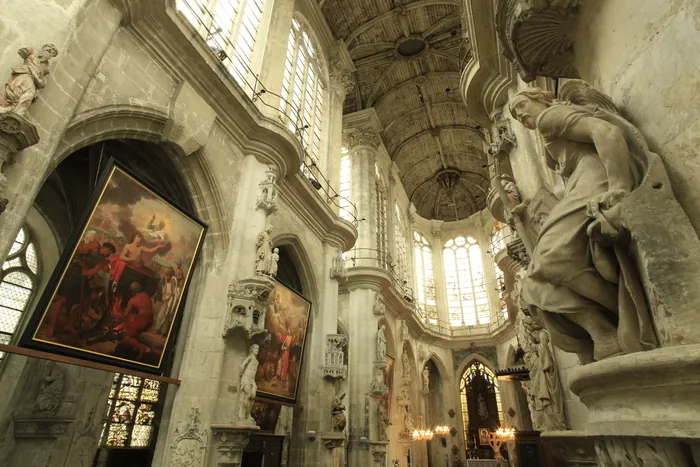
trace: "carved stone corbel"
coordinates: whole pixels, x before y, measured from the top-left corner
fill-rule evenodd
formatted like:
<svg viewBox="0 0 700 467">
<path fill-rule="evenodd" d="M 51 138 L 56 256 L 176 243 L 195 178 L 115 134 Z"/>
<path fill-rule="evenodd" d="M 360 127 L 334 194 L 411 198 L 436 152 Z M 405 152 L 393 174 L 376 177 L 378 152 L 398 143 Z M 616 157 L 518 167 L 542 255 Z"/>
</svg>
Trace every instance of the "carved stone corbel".
<svg viewBox="0 0 700 467">
<path fill-rule="evenodd" d="M 0 214 L 5 211 L 8 200 L 2 196 L 7 186 L 7 179 L 3 171 L 6 164 L 11 162 L 11 156 L 15 153 L 39 142 L 39 137 L 35 125 L 21 115 L 13 111 L 0 112 Z"/>
<path fill-rule="evenodd" d="M 341 282 L 346 280 L 348 276 L 347 269 L 345 265 L 345 261 L 343 257 L 341 252 L 338 252 L 338 255 L 333 258 L 331 267 L 330 272 L 330 278 Z"/>
<path fill-rule="evenodd" d="M 501 153 L 508 154 L 512 148 L 517 148 L 518 144 L 516 136 L 511 127 L 509 119 L 503 119 L 505 120 L 500 120 L 493 124 L 492 129 L 492 142 L 489 148 L 489 154 L 495 158 L 495 157 Z"/>
<path fill-rule="evenodd" d="M 347 344 L 347 337 L 341 334 L 331 334 L 326 336 L 325 364 L 322 367 L 323 376 L 328 378 L 335 379 L 337 378 L 346 379 L 348 370 L 346 365 L 344 364 L 345 358 L 345 353 L 343 349 Z"/>
<path fill-rule="evenodd" d="M 260 209 L 265 211 L 269 215 L 277 209 L 278 185 L 277 187 L 278 171 L 274 166 L 269 166 L 265 173 L 265 179 L 259 183 L 260 192 L 256 202 L 256 210 Z"/>
<path fill-rule="evenodd" d="M 578 72 L 574 65 L 573 34 L 576 18 L 581 0 L 500 0 L 496 17 L 497 34 L 504 50 L 503 54 L 514 66 L 518 73 L 525 82 L 533 81 L 537 75 L 555 78 L 578 78 Z"/>
<path fill-rule="evenodd" d="M 223 335 L 225 339 L 236 329 L 241 329 L 249 340 L 255 336 L 267 333 L 265 326 L 266 303 L 270 293 L 275 284 L 271 278 L 264 276 L 257 276 L 229 284 L 227 299 L 227 312 Z"/>
<path fill-rule="evenodd" d="M 212 425 L 211 428 L 215 441 L 216 453 L 216 467 L 241 467 L 243 452 L 249 443 L 250 437 L 254 432 L 259 431 L 259 427 L 239 427 L 231 425 Z"/>
</svg>

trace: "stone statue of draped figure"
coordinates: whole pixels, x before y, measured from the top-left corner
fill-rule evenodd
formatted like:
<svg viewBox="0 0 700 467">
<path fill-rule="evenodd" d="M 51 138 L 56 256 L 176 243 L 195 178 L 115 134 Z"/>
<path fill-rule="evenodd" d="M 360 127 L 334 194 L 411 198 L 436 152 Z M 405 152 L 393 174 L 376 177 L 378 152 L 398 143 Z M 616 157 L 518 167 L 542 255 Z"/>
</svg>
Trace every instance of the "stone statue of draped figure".
<svg viewBox="0 0 700 467">
<path fill-rule="evenodd" d="M 620 201 L 640 184 L 646 172 L 651 154 L 639 130 L 619 115 L 612 101 L 580 80 L 569 80 L 562 86 L 560 94 L 563 100 L 555 100 L 552 93 L 535 88 L 519 92 L 509 102 L 510 113 L 527 128 L 538 131 L 544 139 L 546 165 L 560 175 L 565 183 L 565 193 L 542 226 L 522 288 L 522 296 L 530 314 L 544 324 L 554 345 L 565 351 L 577 353 L 584 364 L 625 353 L 654 349 L 657 345 L 657 339 L 639 273 L 629 253 L 621 223 Z"/>
</svg>

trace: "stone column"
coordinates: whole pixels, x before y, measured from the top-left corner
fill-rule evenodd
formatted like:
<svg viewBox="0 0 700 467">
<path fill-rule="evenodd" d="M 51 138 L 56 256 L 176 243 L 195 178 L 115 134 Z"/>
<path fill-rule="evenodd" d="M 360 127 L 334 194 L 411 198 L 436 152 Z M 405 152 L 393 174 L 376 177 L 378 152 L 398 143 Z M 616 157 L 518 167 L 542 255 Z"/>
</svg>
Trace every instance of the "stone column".
<svg viewBox="0 0 700 467">
<path fill-rule="evenodd" d="M 359 219 L 357 248 L 377 248 L 375 231 L 376 227 L 375 170 L 375 164 L 377 156 L 377 150 L 381 142 L 379 134 L 372 129 L 366 128 L 357 128 L 347 131 L 347 136 L 352 163 L 352 189 L 354 201 L 358 208 L 358 215 Z"/>
<path fill-rule="evenodd" d="M 328 116 L 329 123 L 328 128 L 328 157 L 326 165 L 327 169 L 325 175 L 329 181 L 333 189 L 339 191 L 340 156 L 341 158 L 340 149 L 342 145 L 342 131 L 343 107 L 346 95 L 354 88 L 354 82 L 351 75 L 351 70 L 342 60 L 338 59 L 331 62 L 330 67 L 330 88 L 328 108 L 329 109 Z M 349 65 L 353 66 L 351 60 Z"/>
</svg>

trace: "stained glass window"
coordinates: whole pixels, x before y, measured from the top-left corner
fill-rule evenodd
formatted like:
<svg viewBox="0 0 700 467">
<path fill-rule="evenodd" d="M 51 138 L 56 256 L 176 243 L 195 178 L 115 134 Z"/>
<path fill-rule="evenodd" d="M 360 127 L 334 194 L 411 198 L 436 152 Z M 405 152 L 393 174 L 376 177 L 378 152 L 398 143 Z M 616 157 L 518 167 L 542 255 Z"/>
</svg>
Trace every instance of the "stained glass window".
<svg viewBox="0 0 700 467">
<path fill-rule="evenodd" d="M 386 194 L 381 171 L 377 163 L 375 163 L 375 214 L 376 226 L 377 248 L 379 251 L 379 262 L 381 267 L 388 269 L 390 265 L 388 259 L 387 216 L 387 203 Z"/>
<path fill-rule="evenodd" d="M 307 165 L 318 163 L 321 153 L 321 147 L 323 116 L 324 92 L 320 79 L 321 69 L 316 49 L 313 44 L 306 26 L 297 20 L 293 19 L 288 42 L 282 86 L 280 103 L 281 117 L 291 131 L 295 133 L 306 150 L 312 161 L 306 161 Z"/>
<path fill-rule="evenodd" d="M 176 0 L 176 7 L 183 15 L 197 30 L 234 78 L 240 83 L 246 80 L 252 72 L 249 68 L 259 26 L 261 22 L 264 0 Z"/>
<path fill-rule="evenodd" d="M 342 154 L 340 161 L 340 180 L 339 193 L 340 197 L 339 201 L 340 209 L 340 217 L 347 220 L 352 220 L 352 214 L 350 210 L 351 184 L 351 158 L 346 148 L 341 148 L 341 153 Z"/>
<path fill-rule="evenodd" d="M 29 303 L 38 280 L 38 258 L 35 246 L 30 237 L 28 230 L 22 227 L 12 245 L 0 272 L 0 344 L 10 344 L 20 322 L 22 315 Z M 4 353 L 0 351 L 0 362 L 4 357 Z"/>
<path fill-rule="evenodd" d="M 469 326 L 490 323 L 490 318 L 487 294 L 485 286 L 483 266 L 480 247 L 475 239 L 471 237 L 459 236 L 444 243 L 443 254 L 445 278 L 449 317 L 452 326 Z"/>
<path fill-rule="evenodd" d="M 424 236 L 417 232 L 414 232 L 414 259 L 416 286 L 416 300 L 417 310 L 421 318 L 426 322 L 430 324 L 437 324 L 438 320 L 435 293 L 435 289 L 433 269 L 432 252 L 430 244 Z"/>
<path fill-rule="evenodd" d="M 402 213 L 399 207 L 398 203 L 394 203 L 394 209 L 395 218 L 394 227 L 395 255 L 396 273 L 401 280 L 408 281 L 408 257 L 407 250 L 408 250 L 405 226 Z"/>
<path fill-rule="evenodd" d="M 131 375 L 118 374 L 114 375 L 108 402 L 108 417 L 103 429 L 101 444 L 108 447 L 119 447 L 146 448 L 150 445 L 154 421 L 156 417 L 156 405 L 158 401 L 160 390 L 160 382 Z"/>
<path fill-rule="evenodd" d="M 486 382 L 486 391 L 495 395 L 498 419 L 503 420 L 501 399 L 497 379 L 492 371 L 478 360 L 474 360 L 465 370 L 461 378 L 460 391 L 460 402 L 464 432 L 467 443 L 469 443 L 469 426 L 468 393 L 471 383 L 478 378 Z"/>
</svg>

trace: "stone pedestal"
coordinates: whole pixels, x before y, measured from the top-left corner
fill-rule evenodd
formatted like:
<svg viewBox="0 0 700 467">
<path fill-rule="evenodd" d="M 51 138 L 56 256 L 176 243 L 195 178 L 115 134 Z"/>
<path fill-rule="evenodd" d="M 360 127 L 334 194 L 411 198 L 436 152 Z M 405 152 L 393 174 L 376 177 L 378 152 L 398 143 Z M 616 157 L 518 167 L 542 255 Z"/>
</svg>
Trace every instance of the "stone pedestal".
<svg viewBox="0 0 700 467">
<path fill-rule="evenodd" d="M 372 456 L 372 467 L 385 467 L 386 463 L 388 441 L 369 441 L 369 450 Z"/>
<path fill-rule="evenodd" d="M 243 452 L 250 440 L 251 435 L 260 430 L 259 427 L 242 426 L 232 425 L 211 425 L 216 455 L 210 456 L 209 467 L 241 467 Z"/>
<path fill-rule="evenodd" d="M 5 164 L 9 162 L 12 154 L 38 143 L 39 137 L 35 125 L 24 117 L 12 111 L 0 111 L 0 214 L 5 210 L 8 200 L 2 196 L 7 186 L 7 179 L 3 170 Z"/>
<path fill-rule="evenodd" d="M 587 466 L 597 466 L 595 447 L 595 441 L 587 437 L 585 431 L 566 430 L 568 431 L 545 431 L 540 434 L 540 440 L 546 452 L 549 452 L 567 465 L 580 467 Z"/>
<path fill-rule="evenodd" d="M 341 467 L 341 462 L 340 449 L 345 441 L 345 434 L 341 432 L 331 432 L 329 433 L 322 433 L 320 437 L 321 440 L 327 449 L 331 450 L 332 456 L 332 462 L 331 467 Z"/>
<path fill-rule="evenodd" d="M 603 360 L 572 370 L 570 381 L 571 389 L 589 409 L 589 419 L 586 435 L 596 440 L 596 452 L 599 465 L 614 465 L 622 467 L 643 465 L 684 467 L 696 465 L 688 457 L 691 451 L 697 452 L 700 444 L 700 345 L 685 345 L 635 353 Z"/>
</svg>

